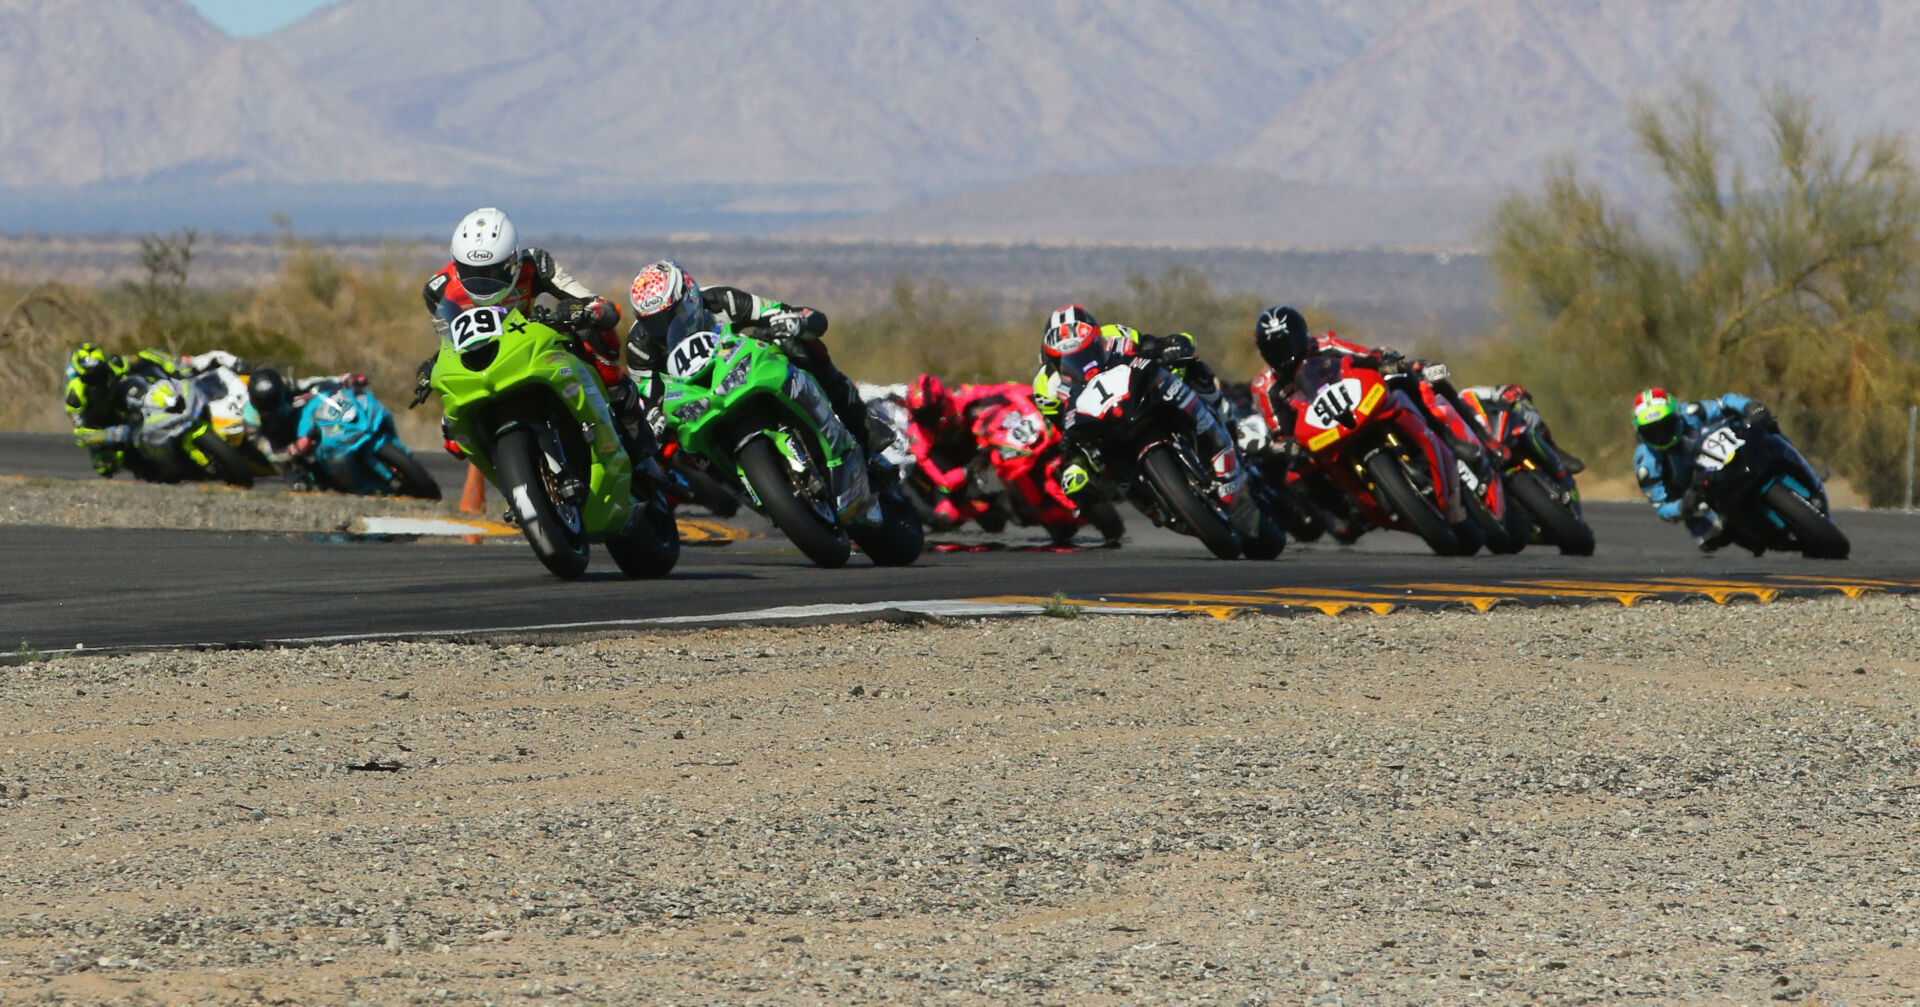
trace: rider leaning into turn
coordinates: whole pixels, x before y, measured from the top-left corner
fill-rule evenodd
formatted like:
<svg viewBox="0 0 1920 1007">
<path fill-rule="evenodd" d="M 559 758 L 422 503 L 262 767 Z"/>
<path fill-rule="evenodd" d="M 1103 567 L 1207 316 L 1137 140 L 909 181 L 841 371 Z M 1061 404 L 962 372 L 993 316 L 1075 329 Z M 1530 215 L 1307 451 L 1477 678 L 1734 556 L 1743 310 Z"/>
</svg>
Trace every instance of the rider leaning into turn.
<svg viewBox="0 0 1920 1007">
<path fill-rule="evenodd" d="M 833 412 L 850 433 L 867 444 L 870 460 L 876 461 L 894 438 L 888 427 L 871 416 L 854 383 L 836 368 L 822 338 L 828 330 L 828 317 L 817 309 L 791 305 L 729 286 L 700 287 L 686 271 L 668 259 L 647 266 L 634 278 L 629 297 L 636 316 L 627 334 L 627 358 L 639 385 L 647 417 L 657 435 L 665 429 L 660 407 L 665 389 L 659 374 L 669 350 L 688 333 L 719 331 L 752 335 L 776 343 L 791 362 L 816 380 Z"/>
<path fill-rule="evenodd" d="M 1692 505 L 1687 496 L 1696 475 L 1690 451 L 1705 425 L 1734 418 L 1777 433 L 1779 429 L 1768 407 L 1756 400 L 1734 393 L 1695 402 L 1680 403 L 1662 388 L 1645 389 L 1634 398 L 1633 411 L 1637 440 L 1634 458 L 1635 474 L 1640 488 L 1663 521 L 1683 521 L 1701 550 L 1712 552 L 1732 540 L 1720 517 L 1704 504 Z"/>
<path fill-rule="evenodd" d="M 1076 304 L 1062 307 L 1052 312 L 1043 335 L 1039 370 L 1033 381 L 1034 401 L 1043 413 L 1069 440 L 1058 480 L 1069 496 L 1077 499 L 1090 485 L 1099 468 L 1084 449 L 1071 443 L 1074 411 L 1063 407 L 1064 398 L 1084 380 L 1085 369 L 1103 359 L 1103 348 L 1156 361 L 1168 380 L 1161 392 L 1169 404 L 1191 421 L 1197 444 L 1211 461 L 1216 491 L 1228 499 L 1238 492 L 1243 478 L 1230 433 L 1220 415 L 1221 390 L 1212 370 L 1195 355 L 1195 340 L 1187 332 L 1155 337 L 1121 324 L 1101 325 L 1087 308 Z"/>
<path fill-rule="evenodd" d="M 1380 371 L 1386 377 L 1410 377 L 1419 391 L 1414 399 L 1457 456 L 1475 465 L 1490 452 L 1503 463 L 1506 450 L 1474 419 L 1451 384 L 1443 365 L 1409 359 L 1389 348 L 1370 349 L 1328 333 L 1312 336 L 1301 313 L 1290 306 L 1276 305 L 1263 311 L 1253 326 L 1256 347 L 1267 366 L 1252 384 L 1252 398 L 1271 429 L 1276 447 L 1292 443 L 1295 383 L 1300 365 L 1310 357 L 1351 356 L 1355 365 Z"/>
<path fill-rule="evenodd" d="M 125 452 L 132 446 L 133 425 L 127 411 L 122 384 L 125 379 L 180 376 L 180 369 L 170 357 L 154 349 L 143 350 L 129 358 L 107 353 L 93 343 L 84 343 L 70 354 L 65 373 L 66 379 L 63 402 L 73 426 L 76 443 L 88 449 L 95 472 L 109 478 L 126 462 Z"/>
<path fill-rule="evenodd" d="M 985 414 L 1008 404 L 1011 395 L 1025 393 L 1019 386 L 999 384 L 969 384 L 950 389 L 935 375 L 923 374 L 911 381 L 906 395 L 908 442 L 918 470 L 941 497 L 934 510 L 941 520 L 957 525 L 970 518 L 953 499 L 968 483 L 970 467 L 982 448 L 974 426 Z"/>
<path fill-rule="evenodd" d="M 360 373 L 312 377 L 289 381 L 273 367 L 260 367 L 252 370 L 248 379 L 249 398 L 260 419 L 260 433 L 272 451 L 286 455 L 285 476 L 290 488 L 297 492 L 315 489 L 320 478 L 315 463 L 316 438 L 299 434 L 303 409 L 315 391 L 335 384 L 357 389 L 367 388 L 368 376 Z"/>
<path fill-rule="evenodd" d="M 615 330 L 621 314 L 619 308 L 575 279 L 544 248 L 520 248 L 515 227 L 505 213 L 490 207 L 473 211 L 460 222 L 450 242 L 451 261 L 428 280 L 422 292 L 428 313 L 437 315 L 443 303 L 450 300 L 460 308 L 493 307 L 529 314 L 536 299 L 544 294 L 557 300 L 557 326 L 572 335 L 574 352 L 596 368 L 607 390 L 608 404 L 623 443 L 636 460 L 653 455 L 654 446 L 637 390 L 620 359 L 620 342 Z M 414 404 L 424 401 L 431 388 L 431 373 L 435 357 L 429 357 L 421 366 L 416 384 Z"/>
</svg>

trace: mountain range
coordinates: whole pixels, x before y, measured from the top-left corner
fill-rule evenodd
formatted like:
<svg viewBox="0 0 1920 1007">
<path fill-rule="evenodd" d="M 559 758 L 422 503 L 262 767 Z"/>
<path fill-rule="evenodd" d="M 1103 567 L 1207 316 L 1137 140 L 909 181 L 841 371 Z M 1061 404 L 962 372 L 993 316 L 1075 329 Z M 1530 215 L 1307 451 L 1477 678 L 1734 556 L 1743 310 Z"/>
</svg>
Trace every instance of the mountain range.
<svg viewBox="0 0 1920 1007">
<path fill-rule="evenodd" d="M 395 206 L 446 208 L 510 198 L 566 222 L 607 215 L 606 230 L 794 228 L 808 234 L 910 239 L 1217 242 L 1310 246 L 1470 243 L 1475 221 L 1501 187 L 1527 184 L 1545 156 L 1568 153 L 1614 184 L 1645 189 L 1626 125 L 1626 105 L 1696 75 L 1737 99 L 1782 80 L 1818 95 L 1848 128 L 1915 125 L 1920 81 L 1904 69 L 1920 35 L 1920 5 L 1869 0 L 1368 0 L 897 0 L 883 5 L 806 0 L 339 0 L 263 38 L 228 39 L 182 0 L 0 0 L 0 177 L 8 230 L 121 217 L 134 229 L 155 213 L 264 213 L 269 205 L 313 206 L 337 230 L 380 231 L 414 226 Z"/>
</svg>

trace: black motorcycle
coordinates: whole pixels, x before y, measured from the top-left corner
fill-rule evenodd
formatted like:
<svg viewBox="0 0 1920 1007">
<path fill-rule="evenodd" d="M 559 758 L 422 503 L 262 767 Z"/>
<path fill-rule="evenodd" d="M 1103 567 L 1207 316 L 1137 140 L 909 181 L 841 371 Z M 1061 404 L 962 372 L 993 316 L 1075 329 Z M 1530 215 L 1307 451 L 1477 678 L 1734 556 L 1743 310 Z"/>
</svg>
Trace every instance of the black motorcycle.
<svg viewBox="0 0 1920 1007">
<path fill-rule="evenodd" d="M 1692 514 L 1708 506 L 1718 515 L 1732 541 L 1758 554 L 1768 549 L 1798 551 L 1810 558 L 1845 559 L 1850 551 L 1850 541 L 1832 522 L 1828 501 L 1821 480 L 1787 438 L 1769 423 L 1762 426 L 1735 419 L 1709 424 L 1683 437 L 1677 451 L 1693 458 L 1694 478 L 1682 501 L 1682 514 Z"/>
<path fill-rule="evenodd" d="M 1130 502 L 1155 523 L 1199 539 L 1218 558 L 1274 559 L 1285 547 L 1285 531 L 1276 517 L 1263 512 L 1254 493 L 1244 491 L 1229 502 L 1215 498 L 1213 472 L 1196 447 L 1185 402 L 1195 394 L 1159 363 L 1109 348 L 1078 380 L 1071 380 L 1062 402 L 1067 437 L 1092 454 Z"/>
<path fill-rule="evenodd" d="M 1518 502 L 1520 514 L 1526 519 L 1538 541 L 1557 546 L 1563 555 L 1591 556 L 1595 548 L 1595 535 L 1583 516 L 1578 487 L 1572 474 L 1544 432 L 1544 424 L 1537 409 L 1527 397 L 1511 403 L 1495 396 L 1481 396 L 1465 393 L 1482 411 L 1482 418 L 1495 441 L 1504 445 L 1510 458 L 1503 472 L 1510 502 Z"/>
</svg>

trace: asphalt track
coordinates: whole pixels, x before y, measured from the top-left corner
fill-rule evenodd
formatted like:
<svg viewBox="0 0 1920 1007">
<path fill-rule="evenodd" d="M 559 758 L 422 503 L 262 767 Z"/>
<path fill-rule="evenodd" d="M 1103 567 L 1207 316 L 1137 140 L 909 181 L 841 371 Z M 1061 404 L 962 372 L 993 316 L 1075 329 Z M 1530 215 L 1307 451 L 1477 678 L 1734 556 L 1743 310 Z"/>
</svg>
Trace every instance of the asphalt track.
<svg viewBox="0 0 1920 1007">
<path fill-rule="evenodd" d="M 946 599 L 1035 599 L 1060 591 L 1091 606 L 1187 607 L 1222 614 L 1238 608 L 1336 612 L 1349 608 L 1636 601 L 1644 597 L 1770 600 L 1779 594 L 1920 589 L 1920 518 L 1896 512 L 1841 511 L 1838 522 L 1854 541 L 1854 560 L 1818 563 L 1790 554 L 1755 558 L 1737 549 L 1703 557 L 1681 530 L 1660 523 L 1641 505 L 1595 503 L 1588 510 L 1600 544 L 1595 557 L 1574 559 L 1537 546 L 1513 557 L 1435 558 L 1409 534 L 1375 532 L 1351 548 L 1328 544 L 1292 545 L 1276 562 L 1214 561 L 1192 540 L 1153 529 L 1129 511 L 1130 539 L 1124 548 L 1044 552 L 1034 536 L 940 538 L 966 551 L 931 551 L 911 569 L 877 569 L 857 554 L 844 570 L 820 571 L 753 518 L 754 537 L 722 547 L 686 548 L 678 569 L 666 581 L 628 582 L 601 552 L 585 580 L 567 583 L 547 575 L 518 537 L 477 545 L 342 540 L 300 535 L 0 526 L 0 652 L 238 644 L 299 638 L 393 634 L 480 635 L 518 627 L 739 613 L 782 606 Z"/>
</svg>

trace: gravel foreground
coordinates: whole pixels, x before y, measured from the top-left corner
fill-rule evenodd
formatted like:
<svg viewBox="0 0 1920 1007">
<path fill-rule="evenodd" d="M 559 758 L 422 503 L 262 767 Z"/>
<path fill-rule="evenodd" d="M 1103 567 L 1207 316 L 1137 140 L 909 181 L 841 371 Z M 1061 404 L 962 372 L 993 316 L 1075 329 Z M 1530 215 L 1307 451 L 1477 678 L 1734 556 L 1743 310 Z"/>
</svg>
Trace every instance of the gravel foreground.
<svg viewBox="0 0 1920 1007">
<path fill-rule="evenodd" d="M 0 671 L 0 1003 L 644 1002 L 690 1004 L 1006 1003 L 1010 1004 L 1587 1002 L 1913 1003 L 1920 969 L 1909 928 L 1917 895 L 1915 655 L 1920 599 L 1872 598 L 1721 607 L 1702 604 L 1299 619 L 1047 619 L 915 627 L 758 628 L 536 645 L 379 644 L 303 650 L 67 658 Z"/>
</svg>

